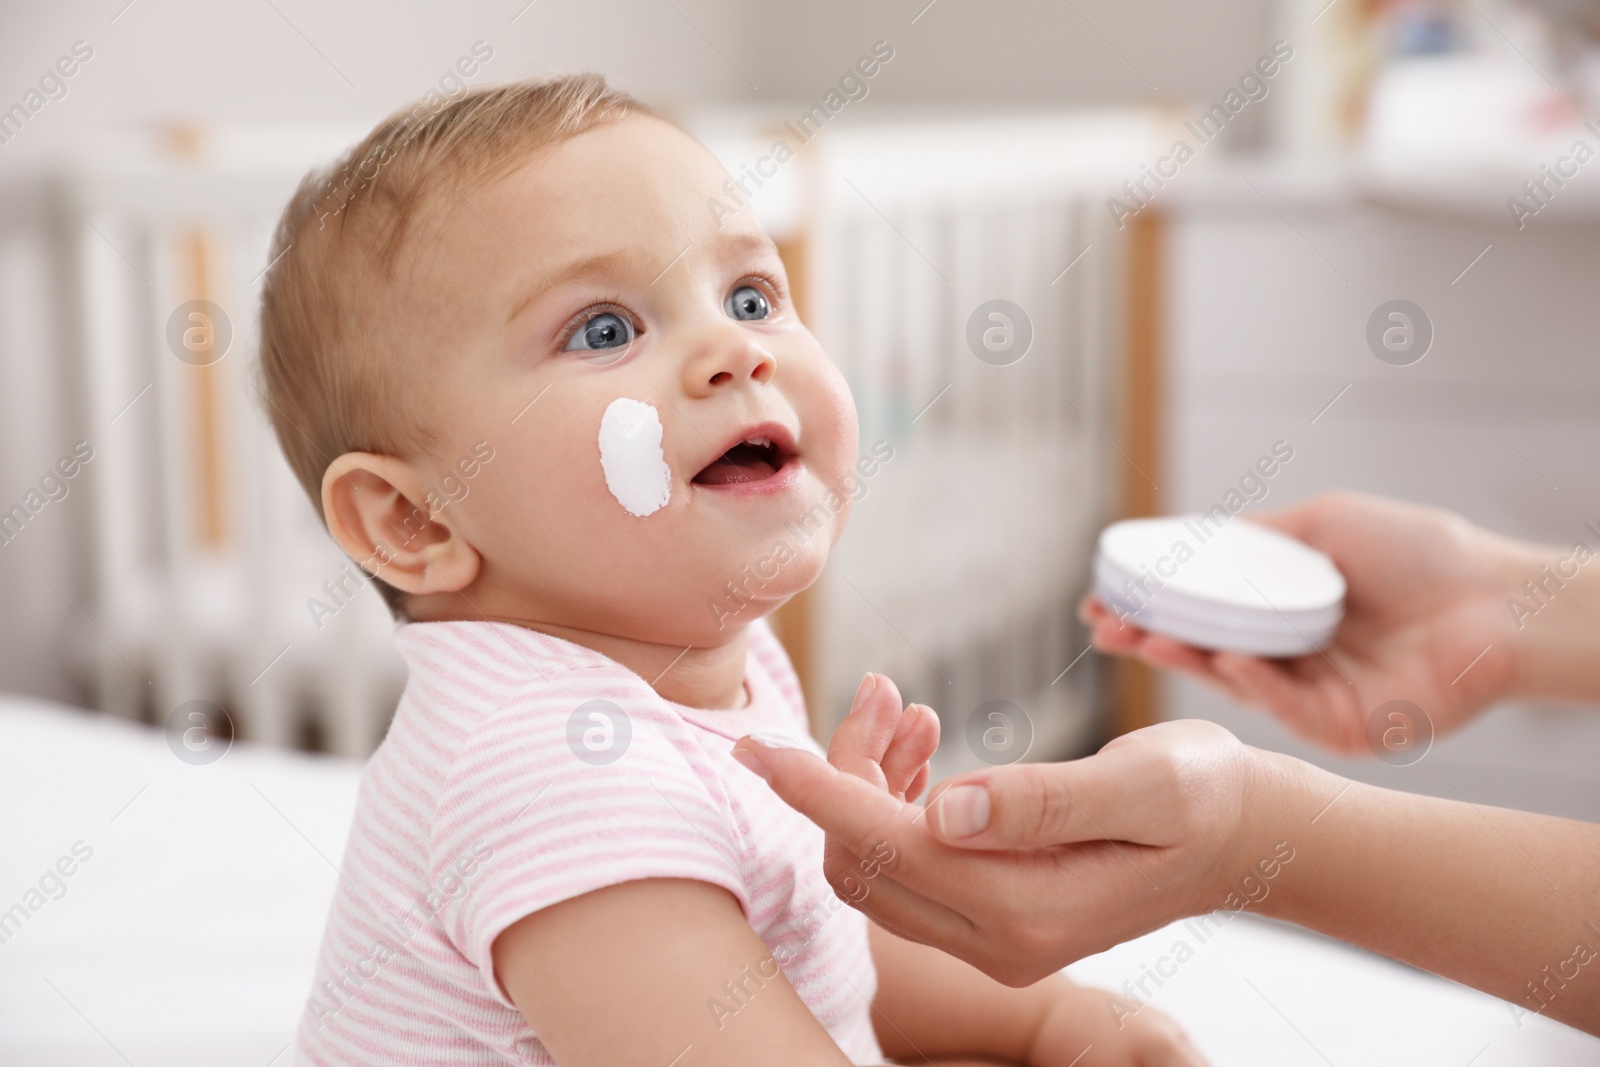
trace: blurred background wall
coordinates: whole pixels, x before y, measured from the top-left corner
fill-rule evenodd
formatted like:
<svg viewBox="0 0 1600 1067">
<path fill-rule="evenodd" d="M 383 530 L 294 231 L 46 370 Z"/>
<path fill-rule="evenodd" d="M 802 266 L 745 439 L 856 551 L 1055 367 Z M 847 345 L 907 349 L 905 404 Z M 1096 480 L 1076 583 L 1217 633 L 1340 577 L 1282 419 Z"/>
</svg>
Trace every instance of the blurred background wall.
<svg viewBox="0 0 1600 1067">
<path fill-rule="evenodd" d="M 122 2 L 7 5 L 0 60 L 18 91 L 75 39 L 87 39 L 98 51 L 89 71 L 72 86 L 76 100 L 30 141 L 61 143 L 94 126 L 174 119 L 372 121 L 426 88 L 469 42 L 482 38 L 496 47 L 499 78 L 566 70 L 599 69 L 637 94 L 659 103 L 806 98 L 833 80 L 865 43 L 888 38 L 899 49 L 894 77 L 873 88 L 885 100 L 952 104 L 1130 102 L 1163 93 L 1175 99 L 1204 98 L 1256 58 L 1268 40 L 1273 9 L 1269 0 L 1226 0 L 1199 6 L 1174 0 L 1027 2 L 980 5 L 956 0 L 793 4 L 707 0 L 573 2 L 565 0 L 381 4 L 367 0 L 325 5 L 292 0 L 223 5 L 187 0 Z"/>
</svg>

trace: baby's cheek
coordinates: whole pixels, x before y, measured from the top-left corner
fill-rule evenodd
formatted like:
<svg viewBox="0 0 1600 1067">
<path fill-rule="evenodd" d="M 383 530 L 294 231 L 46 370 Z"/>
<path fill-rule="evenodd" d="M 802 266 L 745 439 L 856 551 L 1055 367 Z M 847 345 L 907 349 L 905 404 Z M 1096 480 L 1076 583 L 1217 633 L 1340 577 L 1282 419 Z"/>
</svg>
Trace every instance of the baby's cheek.
<svg viewBox="0 0 1600 1067">
<path fill-rule="evenodd" d="M 513 544 L 546 536 L 554 525 L 550 516 L 566 516 L 574 527 L 581 528 L 604 506 L 626 518 L 606 490 L 596 446 L 597 414 L 586 429 L 566 411 L 552 403 L 547 410 L 543 401 L 527 412 L 503 442 L 497 442 L 494 460 L 483 467 L 466 502 L 479 508 L 486 521 L 493 521 Z"/>
<path fill-rule="evenodd" d="M 813 440 L 820 469 L 815 472 L 830 487 L 848 488 L 844 484 L 852 470 L 858 445 L 857 412 L 848 386 L 842 374 L 832 362 L 824 357 L 820 362 L 817 373 L 817 402 L 812 418 Z"/>
</svg>

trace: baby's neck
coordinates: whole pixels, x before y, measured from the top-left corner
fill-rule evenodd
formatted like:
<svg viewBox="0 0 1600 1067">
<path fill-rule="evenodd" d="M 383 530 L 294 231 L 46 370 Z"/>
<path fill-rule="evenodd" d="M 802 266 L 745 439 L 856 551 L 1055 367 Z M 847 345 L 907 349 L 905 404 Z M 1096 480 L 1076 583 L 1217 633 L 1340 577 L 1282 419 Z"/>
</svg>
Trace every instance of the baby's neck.
<svg viewBox="0 0 1600 1067">
<path fill-rule="evenodd" d="M 640 676 L 664 699 L 691 707 L 709 709 L 734 709 L 744 707 L 749 700 L 744 687 L 747 637 L 745 627 L 730 628 L 730 639 L 724 644 L 706 647 L 688 647 L 659 644 L 553 624 L 517 622 L 521 625 L 587 647 L 618 662 Z"/>
<path fill-rule="evenodd" d="M 717 635 L 725 640 L 714 646 L 684 646 L 631 638 L 539 618 L 544 612 L 515 597 L 498 595 L 494 589 L 477 589 L 471 598 L 461 592 L 406 597 L 406 616 L 417 622 L 454 621 L 488 621 L 517 625 L 583 646 L 614 660 L 642 678 L 664 699 L 690 707 L 715 710 L 744 708 L 749 700 L 744 688 L 748 625 L 731 625 Z"/>
<path fill-rule="evenodd" d="M 463 598 L 444 596 L 424 598 L 409 597 L 406 612 L 413 621 L 490 621 L 517 625 L 581 645 L 616 661 L 641 677 L 664 699 L 691 707 L 707 709 L 738 709 L 749 702 L 744 686 L 748 626 L 729 626 L 724 644 L 696 648 L 657 643 L 526 617 L 514 609 L 497 608 L 491 597 L 468 601 Z"/>
</svg>

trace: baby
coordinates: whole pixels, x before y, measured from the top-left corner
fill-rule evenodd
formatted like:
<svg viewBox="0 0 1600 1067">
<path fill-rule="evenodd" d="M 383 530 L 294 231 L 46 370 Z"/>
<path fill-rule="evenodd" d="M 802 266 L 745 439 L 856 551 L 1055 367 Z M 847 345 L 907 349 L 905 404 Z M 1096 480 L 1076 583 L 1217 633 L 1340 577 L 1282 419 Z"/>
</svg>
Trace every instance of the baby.
<svg viewBox="0 0 1600 1067">
<path fill-rule="evenodd" d="M 409 680 L 389 732 L 367 767 L 296 1050 L 306 1064 L 752 1065 L 980 1061 L 1056 1065 L 1199 1063 L 1181 1033 L 1150 1009 L 1118 1020 L 1111 996 L 1054 979 L 1024 990 L 1006 988 L 957 960 L 874 927 L 833 893 L 823 875 L 823 836 L 729 754 L 735 740 L 754 730 L 815 751 L 794 671 L 762 617 L 815 580 L 841 530 L 858 470 L 856 415 L 843 378 L 796 315 L 782 261 L 748 209 L 712 214 L 729 176 L 700 144 L 595 76 L 508 85 L 429 101 L 380 125 L 335 168 L 304 180 L 281 220 L 265 285 L 260 338 L 266 397 L 282 447 L 340 546 L 370 572 L 395 613 Z M 924 787 L 938 719 L 870 675 L 833 747 L 836 762 L 911 797 Z M 730 615 L 724 587 L 782 542 L 778 571 Z M 823 498 L 845 502 L 805 541 L 784 534 Z M 859 894 L 888 892 L 873 876 L 893 855 L 860 856 Z"/>
</svg>

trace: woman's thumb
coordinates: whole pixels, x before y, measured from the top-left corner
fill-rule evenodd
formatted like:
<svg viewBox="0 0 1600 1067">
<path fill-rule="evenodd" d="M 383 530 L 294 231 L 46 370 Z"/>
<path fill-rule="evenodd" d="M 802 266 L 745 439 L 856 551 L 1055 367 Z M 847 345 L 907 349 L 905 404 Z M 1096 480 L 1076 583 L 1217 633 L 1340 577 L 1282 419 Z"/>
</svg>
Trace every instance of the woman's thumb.
<svg viewBox="0 0 1600 1067">
<path fill-rule="evenodd" d="M 1115 836 L 1122 822 L 1109 813 L 1117 806 L 1104 787 L 1117 788 L 1101 771 L 1110 771 L 1108 753 L 1069 763 L 1021 764 L 966 774 L 944 782 L 928 801 L 928 817 L 933 834 L 947 844 L 965 848 L 1000 850 L 1035 849 Z"/>
</svg>

